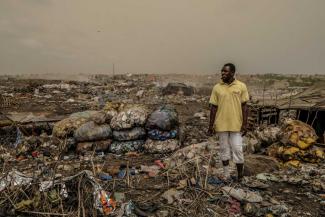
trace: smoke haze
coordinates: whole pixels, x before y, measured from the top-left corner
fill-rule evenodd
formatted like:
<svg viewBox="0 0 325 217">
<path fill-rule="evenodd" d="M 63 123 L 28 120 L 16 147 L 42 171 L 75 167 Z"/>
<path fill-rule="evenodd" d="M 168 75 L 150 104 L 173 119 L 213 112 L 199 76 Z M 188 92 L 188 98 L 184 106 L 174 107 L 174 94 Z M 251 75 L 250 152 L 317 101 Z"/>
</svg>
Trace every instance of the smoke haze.
<svg viewBox="0 0 325 217">
<path fill-rule="evenodd" d="M 324 0 L 202 0 L 97 0 L 93 1 L 85 0 L 0 0 L 0 74 L 35 73 L 111 73 L 114 64 L 116 73 L 212 73 L 218 71 L 225 62 L 234 62 L 242 73 L 312 73 L 324 74 L 325 51 Z"/>
</svg>

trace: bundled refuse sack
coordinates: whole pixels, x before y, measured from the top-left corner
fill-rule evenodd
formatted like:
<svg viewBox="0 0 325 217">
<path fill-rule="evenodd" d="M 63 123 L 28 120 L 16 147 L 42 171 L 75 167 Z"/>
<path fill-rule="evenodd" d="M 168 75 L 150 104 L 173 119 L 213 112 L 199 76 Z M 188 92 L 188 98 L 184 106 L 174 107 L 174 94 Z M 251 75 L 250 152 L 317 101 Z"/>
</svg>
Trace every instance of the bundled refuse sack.
<svg viewBox="0 0 325 217">
<path fill-rule="evenodd" d="M 97 125 L 94 121 L 90 121 L 82 125 L 76 130 L 74 134 L 74 138 L 79 142 L 91 141 L 95 141 L 108 139 L 112 137 L 112 132 L 110 126 L 107 124 Z"/>
<path fill-rule="evenodd" d="M 134 140 L 130 141 L 114 141 L 110 146 L 109 150 L 111 153 L 118 154 L 124 154 L 124 153 L 137 151 L 139 152 L 143 151 L 143 146 L 145 142 L 145 140 Z"/>
<path fill-rule="evenodd" d="M 144 149 L 145 149 L 147 153 L 167 153 L 175 151 L 179 146 L 179 141 L 175 139 L 170 139 L 162 141 L 157 140 L 147 139 L 145 144 L 144 145 Z"/>
<path fill-rule="evenodd" d="M 129 129 L 138 126 L 143 126 L 146 122 L 148 116 L 148 112 L 146 108 L 143 106 L 138 105 L 135 105 L 127 107 L 121 111 L 115 116 L 112 119 L 110 123 L 112 129 L 115 130 L 120 130 Z"/>
<path fill-rule="evenodd" d="M 112 131 L 110 125 L 106 122 L 110 121 L 105 111 L 97 111 L 87 110 L 89 111 L 77 112 L 72 114 L 68 117 L 58 122 L 54 125 L 52 135 L 55 137 L 62 139 L 68 139 L 64 141 L 72 141 L 74 142 L 60 149 L 66 150 L 74 147 L 77 153 L 82 153 L 93 150 L 98 151 L 104 151 L 108 150 L 110 143 L 111 145 Z M 68 142 L 64 142 L 65 145 Z"/>
<path fill-rule="evenodd" d="M 257 153 L 261 151 L 263 147 L 267 147 L 281 139 L 282 135 L 282 130 L 280 127 L 276 126 L 260 126 L 262 127 L 258 127 L 253 131 L 249 132 L 244 136 L 243 137 L 244 151 L 247 153 Z"/>
<path fill-rule="evenodd" d="M 317 136 L 313 128 L 309 125 L 303 122 L 296 120 L 287 120 L 284 124 L 282 131 L 282 135 L 281 142 L 272 144 L 267 151 L 268 155 L 279 158 L 284 161 L 284 164 L 297 167 L 300 163 L 302 161 L 311 163 L 315 163 L 320 161 L 325 160 L 325 155 L 323 149 L 314 145 L 317 139 Z"/>
<path fill-rule="evenodd" d="M 105 114 L 106 123 L 110 123 L 113 117 L 117 115 L 119 111 L 119 110 L 123 108 L 124 104 L 116 102 L 107 102 L 103 109 L 102 110 Z"/>
<path fill-rule="evenodd" d="M 99 111 L 85 111 L 81 112 L 77 112 L 70 115 L 69 117 L 62 120 L 58 122 L 54 125 L 52 135 L 56 137 L 61 138 L 72 137 L 77 129 L 82 125 L 86 123 L 86 122 L 93 121 L 98 124 L 102 124 L 106 122 L 106 116 L 105 112 Z"/>
<path fill-rule="evenodd" d="M 89 142 L 80 142 L 77 144 L 76 151 L 79 155 L 80 154 L 84 153 L 88 151 L 93 151 L 93 150 L 97 152 L 104 152 L 108 151 L 112 142 L 112 140 L 108 139 L 106 140 L 97 141 Z"/>
<path fill-rule="evenodd" d="M 178 133 L 179 132 L 175 129 L 170 131 L 162 131 L 157 129 L 153 129 L 148 131 L 148 136 L 150 139 L 164 141 L 169 139 L 173 139 L 177 137 Z"/>
<path fill-rule="evenodd" d="M 147 121 L 146 125 L 146 129 L 150 130 L 153 129 L 158 129 L 162 131 L 169 131 L 177 128 L 178 124 L 178 114 L 175 108 L 171 106 L 167 105 L 163 105 L 156 110 L 152 113 L 150 115 Z"/>
<path fill-rule="evenodd" d="M 288 120 L 285 125 L 283 129 L 284 134 L 282 140 L 283 143 L 287 143 L 297 147 L 300 149 L 306 149 L 311 146 L 316 142 L 317 138 L 317 136 L 314 129 L 309 125 L 303 122 L 296 120 Z"/>
<path fill-rule="evenodd" d="M 136 127 L 134 128 L 125 130 L 115 131 L 113 132 L 113 136 L 114 140 L 123 141 L 127 141 L 139 139 L 144 139 L 146 136 L 146 132 L 144 128 L 142 127 Z"/>
<path fill-rule="evenodd" d="M 56 137 L 63 138 L 73 136 L 75 130 L 88 121 L 88 119 L 83 117 L 69 117 L 67 118 L 62 120 L 58 122 L 54 125 L 52 135 Z"/>
<path fill-rule="evenodd" d="M 167 105 L 163 105 L 157 109 L 150 115 L 146 124 L 146 128 L 148 131 L 148 139 L 144 147 L 146 152 L 153 153 L 166 153 L 174 151 L 179 147 L 179 143 L 177 139 L 179 130 L 178 127 L 178 115 L 176 110 L 172 107 Z"/>
<path fill-rule="evenodd" d="M 119 107 L 119 112 L 114 116 L 113 116 L 111 120 L 110 125 L 113 130 L 113 136 L 114 142 L 110 145 L 110 150 L 112 153 L 121 154 L 132 151 L 143 151 L 143 145 L 145 141 L 147 135 L 144 126 L 148 117 L 148 111 L 146 107 L 139 105 L 131 105 L 123 108 Z"/>
<path fill-rule="evenodd" d="M 279 137 L 281 137 L 282 131 L 280 127 L 274 126 L 268 126 L 266 127 L 262 127 L 255 130 L 254 131 L 256 138 L 265 146 L 269 145 L 279 140 Z"/>
</svg>

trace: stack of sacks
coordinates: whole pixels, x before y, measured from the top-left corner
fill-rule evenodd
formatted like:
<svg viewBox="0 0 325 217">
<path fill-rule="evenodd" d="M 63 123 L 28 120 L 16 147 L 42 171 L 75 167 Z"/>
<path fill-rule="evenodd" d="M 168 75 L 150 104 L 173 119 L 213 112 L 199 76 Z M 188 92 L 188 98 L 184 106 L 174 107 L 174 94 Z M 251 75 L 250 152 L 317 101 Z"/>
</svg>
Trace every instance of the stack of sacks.
<svg viewBox="0 0 325 217">
<path fill-rule="evenodd" d="M 56 123 L 53 128 L 52 135 L 59 138 L 65 138 L 73 136 L 75 130 L 83 124 L 87 122 L 88 120 L 87 118 L 81 117 L 68 117 Z"/>
<path fill-rule="evenodd" d="M 77 147 L 77 152 L 81 152 L 90 150 L 101 151 L 107 151 L 109 147 L 112 142 L 111 137 L 112 139 L 112 133 L 111 129 L 109 125 L 105 123 L 100 124 L 95 122 L 96 121 L 90 121 L 80 126 L 75 132 L 74 137 L 77 142 L 78 142 Z"/>
<path fill-rule="evenodd" d="M 52 135 L 59 138 L 67 138 L 72 139 L 77 146 L 76 151 L 81 152 L 87 151 L 95 149 L 97 151 L 106 151 L 111 143 L 112 133 L 110 126 L 105 122 L 109 122 L 105 113 L 101 111 L 85 111 L 71 114 L 69 117 L 58 122 L 54 126 Z"/>
<path fill-rule="evenodd" d="M 178 134 L 178 116 L 177 112 L 174 107 L 169 106 L 165 105 L 160 107 L 151 114 L 148 119 L 146 124 L 146 128 L 148 131 L 148 139 L 144 147 L 147 153 L 165 153 L 175 151 L 179 146 L 179 141 L 177 140 Z"/>
<path fill-rule="evenodd" d="M 270 146 L 268 150 L 268 155 L 278 157 L 284 160 L 287 165 L 299 166 L 300 161 L 315 163 L 325 159 L 324 150 L 315 146 L 314 145 L 317 139 L 317 136 L 313 128 L 307 124 L 297 120 L 288 120 L 285 124 L 282 130 L 283 134 L 282 136 L 281 143 Z"/>
<path fill-rule="evenodd" d="M 111 144 L 110 149 L 111 152 L 117 154 L 121 154 L 132 151 L 142 151 L 146 136 L 146 132 L 144 126 L 146 122 L 148 115 L 148 111 L 144 106 L 136 105 L 131 106 L 126 106 L 118 112 L 118 114 L 113 117 L 110 123 L 111 128 L 113 129 L 113 136 L 114 142 Z"/>
</svg>

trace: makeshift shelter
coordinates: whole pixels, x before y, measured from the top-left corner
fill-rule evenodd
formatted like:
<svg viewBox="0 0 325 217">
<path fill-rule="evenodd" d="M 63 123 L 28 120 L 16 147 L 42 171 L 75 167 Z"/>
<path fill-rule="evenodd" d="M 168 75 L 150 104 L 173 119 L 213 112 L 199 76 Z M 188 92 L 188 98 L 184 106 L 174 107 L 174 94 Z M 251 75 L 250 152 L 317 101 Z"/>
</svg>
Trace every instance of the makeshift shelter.
<svg viewBox="0 0 325 217">
<path fill-rule="evenodd" d="M 325 89 L 317 87 L 312 87 L 304 91 L 279 103 L 279 107 L 280 111 L 292 111 L 292 110 L 296 112 L 296 119 L 304 122 L 310 125 L 315 129 L 316 133 L 319 138 L 318 141 L 324 143 L 325 121 Z"/>
<path fill-rule="evenodd" d="M 249 128 L 252 129 L 253 129 L 257 126 L 263 124 L 269 125 L 274 124 L 278 124 L 279 120 L 279 116 L 280 110 L 275 106 L 265 106 L 250 104 L 248 105 L 249 113 L 248 118 Z"/>
</svg>

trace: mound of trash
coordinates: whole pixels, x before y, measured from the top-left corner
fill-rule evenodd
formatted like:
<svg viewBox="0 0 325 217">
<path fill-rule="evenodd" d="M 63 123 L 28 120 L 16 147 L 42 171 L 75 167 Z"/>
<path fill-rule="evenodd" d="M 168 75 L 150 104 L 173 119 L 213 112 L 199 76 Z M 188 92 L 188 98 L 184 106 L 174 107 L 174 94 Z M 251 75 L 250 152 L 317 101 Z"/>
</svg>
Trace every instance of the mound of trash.
<svg viewBox="0 0 325 217">
<path fill-rule="evenodd" d="M 313 128 L 309 125 L 303 122 L 296 120 L 287 120 L 282 128 L 282 136 L 280 142 L 275 143 L 268 147 L 267 154 L 270 156 L 276 157 L 284 161 L 285 164 L 297 167 L 301 161 L 306 162 L 312 163 L 316 163 L 325 160 L 324 148 L 315 146 L 317 136 Z"/>
<path fill-rule="evenodd" d="M 179 123 L 177 111 L 172 106 L 168 105 L 160 106 L 150 114 L 149 109 L 142 105 L 131 105 L 107 103 L 102 111 L 89 111 L 79 112 L 72 114 L 67 118 L 60 121 L 54 125 L 53 132 L 53 136 L 61 139 L 68 138 L 75 142 L 77 153 L 82 153 L 86 150 L 106 151 L 117 154 L 124 154 L 128 152 L 140 152 L 145 151 L 149 153 L 168 153 L 174 151 L 180 147 L 178 139 L 179 129 Z"/>
</svg>

